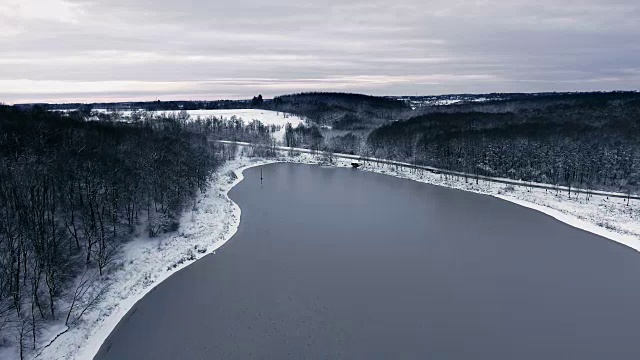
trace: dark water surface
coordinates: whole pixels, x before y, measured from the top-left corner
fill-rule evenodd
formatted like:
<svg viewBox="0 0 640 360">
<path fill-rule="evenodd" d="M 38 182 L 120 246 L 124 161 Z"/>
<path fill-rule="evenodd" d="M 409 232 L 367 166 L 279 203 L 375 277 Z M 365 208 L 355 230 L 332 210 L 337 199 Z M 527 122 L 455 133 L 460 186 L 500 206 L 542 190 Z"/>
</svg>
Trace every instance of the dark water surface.
<svg viewBox="0 0 640 360">
<path fill-rule="evenodd" d="M 264 165 L 264 185 L 260 185 L 260 168 L 245 170 L 245 179 L 229 193 L 242 209 L 241 225 L 236 235 L 214 255 L 209 255 L 170 277 L 135 305 L 102 347 L 96 359 L 376 359 L 640 359 L 640 254 L 633 250 L 559 222 L 546 215 L 493 198 L 355 170 L 291 164 Z"/>
</svg>

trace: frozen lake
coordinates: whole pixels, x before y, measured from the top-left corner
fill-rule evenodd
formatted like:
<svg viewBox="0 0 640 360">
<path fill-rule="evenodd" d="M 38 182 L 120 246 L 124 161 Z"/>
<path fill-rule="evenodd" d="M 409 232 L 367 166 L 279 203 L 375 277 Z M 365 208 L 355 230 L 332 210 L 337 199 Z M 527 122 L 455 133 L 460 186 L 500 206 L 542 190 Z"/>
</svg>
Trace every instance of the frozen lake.
<svg viewBox="0 0 640 360">
<path fill-rule="evenodd" d="M 611 241 L 571 227 L 545 215 L 498 199 L 361 171 L 294 164 L 275 164 L 262 167 L 265 181 L 260 184 L 260 168 L 245 170 L 245 179 L 229 193 L 243 211 L 238 233 L 214 255 L 209 255 L 167 279 L 146 296 L 128 313 L 103 345 L 96 359 L 335 359 L 374 358 L 459 359 L 640 359 L 637 330 L 640 323 L 640 257 L 637 252 Z"/>
</svg>

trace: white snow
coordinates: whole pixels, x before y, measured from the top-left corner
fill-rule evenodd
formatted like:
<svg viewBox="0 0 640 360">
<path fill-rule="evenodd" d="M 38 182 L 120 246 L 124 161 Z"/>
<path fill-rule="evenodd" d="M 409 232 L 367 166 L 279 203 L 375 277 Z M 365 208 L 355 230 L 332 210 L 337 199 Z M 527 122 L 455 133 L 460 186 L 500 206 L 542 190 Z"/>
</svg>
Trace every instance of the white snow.
<svg viewBox="0 0 640 360">
<path fill-rule="evenodd" d="M 121 263 L 108 277 L 112 285 L 104 301 L 96 308 L 87 313 L 80 324 L 61 335 L 46 349 L 37 349 L 43 359 L 91 359 L 116 325 L 133 305 L 154 287 L 172 274 L 223 245 L 238 229 L 241 209 L 227 197 L 228 191 L 242 179 L 242 171 L 249 167 L 276 162 L 289 162 L 351 167 L 352 159 L 328 158 L 307 153 L 288 155 L 286 151 L 281 151 L 281 156 L 276 160 L 240 158 L 229 162 L 219 170 L 212 184 L 216 185 L 198 199 L 197 208 L 184 214 L 179 231 L 157 239 L 139 238 L 126 246 Z M 627 206 L 624 199 L 608 199 L 603 196 L 594 196 L 588 201 L 584 195 L 568 197 L 567 191 L 559 193 L 538 189 L 480 181 L 477 185 L 474 180 L 441 175 L 425 171 L 413 171 L 392 165 L 381 165 L 366 163 L 359 169 L 493 196 L 540 211 L 570 225 L 599 235 L 639 251 L 640 245 L 640 202 Z M 49 339 L 43 339 L 42 345 L 47 344 L 56 336 L 53 332 Z"/>
<path fill-rule="evenodd" d="M 258 120 L 264 125 L 270 126 L 273 125 L 280 126 L 280 130 L 273 134 L 275 139 L 279 141 L 283 141 L 285 134 L 285 127 L 288 122 L 295 128 L 300 124 L 306 122 L 301 118 L 292 114 L 267 110 L 255 109 L 222 109 L 220 110 L 184 110 L 190 115 L 190 119 L 194 120 L 198 118 L 204 119 L 212 116 L 224 120 L 228 120 L 234 117 L 242 119 L 245 124 L 249 124 L 254 120 Z M 183 110 L 173 110 L 169 111 L 150 111 L 154 116 L 169 115 L 177 115 Z M 124 118 L 130 117 L 132 111 L 122 111 L 121 113 Z M 94 111 L 107 113 L 108 109 L 94 109 Z"/>
<path fill-rule="evenodd" d="M 273 136 L 277 141 L 283 142 L 285 135 L 285 127 L 288 122 L 295 128 L 306 121 L 302 118 L 289 113 L 257 109 L 221 109 L 219 110 L 184 110 L 190 116 L 190 120 L 195 120 L 198 118 L 205 119 L 212 116 L 224 120 L 229 120 L 234 116 L 242 120 L 244 124 L 249 124 L 254 120 L 258 120 L 264 125 L 270 126 L 273 125 L 280 126 L 280 130 L 274 133 Z M 120 115 L 122 121 L 129 120 L 133 110 L 114 111 L 110 109 L 96 108 L 91 110 L 98 113 L 116 113 Z M 182 110 L 160 110 L 158 111 L 145 111 L 154 117 L 178 115 Z M 91 120 L 98 120 L 98 117 L 92 117 Z M 68 112 L 71 110 L 59 110 L 62 112 Z"/>
<path fill-rule="evenodd" d="M 441 99 L 443 100 L 438 100 L 433 103 L 433 105 L 449 105 L 458 103 L 462 101 L 463 100 L 454 99 L 456 100 L 448 99 Z"/>
</svg>

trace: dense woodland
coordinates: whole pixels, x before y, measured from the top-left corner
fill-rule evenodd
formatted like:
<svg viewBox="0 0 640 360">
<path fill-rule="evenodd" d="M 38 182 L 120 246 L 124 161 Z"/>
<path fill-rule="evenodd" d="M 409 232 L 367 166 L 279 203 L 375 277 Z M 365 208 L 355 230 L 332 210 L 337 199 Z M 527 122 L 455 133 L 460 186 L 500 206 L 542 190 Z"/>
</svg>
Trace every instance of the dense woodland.
<svg viewBox="0 0 640 360">
<path fill-rule="evenodd" d="M 398 99 L 380 98 L 343 94 L 300 94 L 277 98 L 273 101 L 286 104 L 277 108 L 307 117 L 320 123 L 332 124 L 333 130 L 320 129 L 313 137 L 300 136 L 296 129 L 291 129 L 292 139 L 288 144 L 327 151 L 374 156 L 474 174 L 594 189 L 602 189 L 632 193 L 637 192 L 640 184 L 640 92 L 612 92 L 608 93 L 582 93 L 502 94 L 455 96 L 472 100 L 445 106 L 423 106 L 409 110 Z M 414 103 L 421 99 L 408 97 L 405 103 Z M 472 101 L 483 97 L 490 101 Z"/>
<path fill-rule="evenodd" d="M 294 140 L 286 144 L 328 151 L 373 156 L 475 174 L 569 186 L 636 193 L 640 184 L 640 92 L 613 92 L 609 93 L 591 93 L 497 94 L 470 96 L 464 98 L 488 98 L 492 101 L 462 101 L 454 105 L 440 106 L 423 106 L 409 111 L 405 106 L 384 105 L 391 101 L 399 103 L 398 99 L 364 97 L 368 101 L 355 105 L 361 97 L 340 94 L 313 94 L 290 95 L 287 111 L 332 124 L 333 130 L 320 129 L 313 138 L 300 136 L 291 128 Z M 366 114 L 375 113 L 375 109 L 383 109 L 385 123 L 378 127 L 381 117 L 371 118 Z M 408 97 L 406 103 L 414 103 L 421 99 Z"/>
<path fill-rule="evenodd" d="M 431 108 L 428 113 L 405 121 L 394 122 L 378 128 L 369 135 L 367 142 L 369 152 L 377 156 L 475 174 L 562 185 L 630 192 L 636 192 L 640 183 L 640 93 L 609 93 L 605 94 L 576 94 L 561 96 L 547 96 L 531 99 L 465 104 L 454 106 Z"/>
<path fill-rule="evenodd" d="M 303 93 L 276 97 L 271 101 L 265 102 L 263 107 L 272 110 L 291 113 L 307 118 L 319 125 L 330 126 L 342 130 L 353 130 L 370 129 L 392 120 L 409 116 L 411 109 L 406 103 L 390 98 L 344 93 Z"/>
<path fill-rule="evenodd" d="M 181 211 L 192 204 L 197 192 L 207 188 L 212 172 L 223 160 L 220 153 L 215 151 L 202 129 L 213 124 L 188 123 L 177 117 L 149 122 L 126 123 L 86 122 L 35 107 L 27 111 L 1 106 L 0 114 L 0 341 L 18 344 L 22 351 L 33 347 L 38 338 L 40 325 L 51 319 L 62 320 L 69 325 L 81 318 L 82 314 L 99 300 L 105 289 L 99 279 L 117 257 L 120 246 L 132 237 L 134 231 L 142 231 L 150 237 L 176 229 Z"/>
<path fill-rule="evenodd" d="M 370 155 L 476 174 L 563 185 L 631 192 L 636 192 L 640 181 L 638 173 L 638 138 L 640 93 L 636 92 L 586 93 L 492 94 L 392 98 L 340 93 L 306 93 L 280 96 L 270 100 L 263 100 L 261 96 L 242 102 L 243 106 L 256 107 L 295 114 L 310 120 L 306 126 L 286 129 L 285 145 L 342 153 Z M 216 124 L 218 138 L 244 141 L 268 143 L 267 133 L 276 129 L 261 129 L 259 125 L 253 127 L 258 130 L 244 133 L 241 124 L 236 124 L 231 129 Z M 427 104 L 448 99 L 461 101 L 453 105 L 437 106 Z M 424 100 L 424 106 L 412 106 Z"/>
<path fill-rule="evenodd" d="M 230 106 L 259 108 L 296 114 L 308 120 L 307 124 L 298 128 L 287 128 L 284 145 L 325 151 L 376 156 L 476 174 L 563 185 L 631 192 L 636 192 L 640 181 L 638 173 L 638 133 L 640 92 L 596 92 L 592 93 L 549 93 L 527 94 L 445 95 L 426 97 L 381 97 L 342 93 L 306 93 L 280 96 L 273 99 L 263 99 L 261 95 L 242 102 L 211 102 L 208 107 Z M 277 130 L 254 125 L 250 132 L 237 123 L 230 127 L 213 120 L 217 138 L 267 144 L 269 140 L 267 133 Z M 445 100 L 460 101 L 453 105 L 432 105 Z M 177 102 L 169 106 L 195 106 Z M 151 106 L 169 103 L 145 103 Z"/>
</svg>

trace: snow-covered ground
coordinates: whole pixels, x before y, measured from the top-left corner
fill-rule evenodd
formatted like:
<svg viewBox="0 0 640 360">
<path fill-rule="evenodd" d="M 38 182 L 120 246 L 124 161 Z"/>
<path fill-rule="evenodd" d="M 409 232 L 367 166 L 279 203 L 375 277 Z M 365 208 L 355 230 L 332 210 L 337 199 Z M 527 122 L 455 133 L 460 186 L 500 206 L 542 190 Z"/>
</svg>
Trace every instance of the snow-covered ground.
<svg viewBox="0 0 640 360">
<path fill-rule="evenodd" d="M 80 324 L 61 335 L 46 348 L 41 348 L 56 336 L 53 330 L 49 339 L 45 339 L 37 352 L 42 359 L 92 359 L 109 334 L 132 306 L 155 286 L 175 272 L 207 254 L 213 253 L 235 233 L 239 225 L 240 208 L 227 197 L 228 191 L 242 179 L 242 172 L 244 168 L 275 162 L 290 162 L 350 167 L 352 160 L 333 158 L 303 154 L 288 155 L 283 150 L 280 157 L 275 160 L 240 158 L 229 162 L 217 172 L 213 187 L 199 198 L 196 208 L 184 214 L 179 232 L 155 239 L 140 237 L 126 246 L 120 264 L 108 275 L 111 286 L 103 301 L 95 308 L 85 314 Z M 595 196 L 588 200 L 584 195 L 568 197 L 567 192 L 557 193 L 553 191 L 479 181 L 466 180 L 425 171 L 413 171 L 390 165 L 364 164 L 361 169 L 427 183 L 490 195 L 540 211 L 568 224 L 597 234 L 640 251 L 640 202 L 627 205 L 624 200 Z M 52 325 L 50 329 L 60 332 L 65 328 Z"/>
<path fill-rule="evenodd" d="M 236 110 L 199 110 L 209 112 L 210 114 L 204 116 L 210 116 L 212 115 L 218 118 L 228 119 L 234 116 L 243 119 L 244 123 L 249 123 L 254 120 L 258 120 L 263 124 L 268 126 L 273 125 L 280 126 L 280 130 L 273 134 L 274 138 L 279 141 L 284 141 L 286 124 L 290 123 L 294 128 L 301 124 L 305 123 L 305 120 L 295 115 L 287 113 L 266 110 L 250 109 L 240 109 Z M 194 114 L 191 117 L 203 116 Z"/>
<path fill-rule="evenodd" d="M 254 120 L 258 120 L 264 125 L 270 126 L 273 125 L 280 126 L 280 130 L 273 134 L 275 139 L 282 142 L 284 140 L 286 123 L 290 123 L 294 128 L 306 121 L 295 115 L 287 113 L 260 109 L 221 109 L 219 110 L 184 110 L 190 116 L 191 121 L 199 118 L 204 119 L 212 116 L 224 120 L 228 120 L 234 117 L 241 119 L 245 124 L 249 124 Z M 114 114 L 117 113 L 122 121 L 129 120 L 133 111 L 132 110 L 118 111 L 96 108 L 91 110 L 100 113 Z M 162 110 L 158 111 L 146 111 L 155 117 L 176 115 L 180 114 L 182 110 Z M 71 110 L 61 110 L 61 112 L 68 112 Z M 95 117 L 92 119 L 96 120 L 99 118 Z"/>
</svg>

